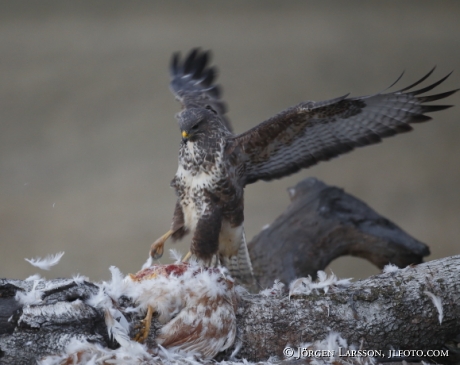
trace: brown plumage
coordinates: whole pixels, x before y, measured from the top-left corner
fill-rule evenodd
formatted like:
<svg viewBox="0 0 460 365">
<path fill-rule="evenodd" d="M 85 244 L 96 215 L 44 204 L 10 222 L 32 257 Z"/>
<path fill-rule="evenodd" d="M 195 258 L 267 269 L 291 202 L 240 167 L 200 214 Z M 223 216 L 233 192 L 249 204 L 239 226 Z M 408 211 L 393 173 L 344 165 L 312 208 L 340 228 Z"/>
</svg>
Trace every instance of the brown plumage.
<svg viewBox="0 0 460 365">
<path fill-rule="evenodd" d="M 125 295 L 136 300 L 137 305 L 141 308 L 151 308 L 151 313 L 155 312 L 161 327 L 156 333 L 155 342 L 168 349 L 197 355 L 202 359 L 212 359 L 217 353 L 225 350 L 233 344 L 236 336 L 236 314 L 238 298 L 233 280 L 225 275 L 220 268 L 210 268 L 204 269 L 195 265 L 178 263 L 167 265 L 154 265 L 135 274 L 130 276 L 131 284 Z M 151 321 L 149 317 L 147 324 Z M 143 336 L 148 337 L 148 333 Z"/>
<path fill-rule="evenodd" d="M 226 107 L 220 97 L 219 87 L 214 84 L 215 70 L 207 66 L 210 54 L 194 48 L 182 63 L 178 54 L 173 55 L 171 66 L 171 89 L 184 108 L 177 116 L 183 139 L 179 150 L 179 168 L 171 184 L 176 190 L 178 197 L 171 230 L 152 245 L 151 255 L 156 258 L 162 255 L 164 242 L 171 234 L 175 240 L 192 231 L 191 253 L 208 265 L 215 255 L 235 276 L 250 277 L 252 273 L 243 230 L 243 190 L 246 185 L 261 180 L 270 180 L 280 178 L 357 148 L 379 142 L 383 138 L 412 130 L 411 124 L 431 120 L 424 114 L 445 109 L 451 105 L 428 105 L 424 103 L 446 98 L 458 90 L 427 96 L 420 96 L 441 84 L 449 75 L 422 89 L 409 91 L 430 76 L 434 69 L 418 81 L 399 91 L 352 98 L 345 96 L 321 102 L 308 101 L 289 108 L 242 134 L 234 135 L 229 122 L 225 115 Z"/>
</svg>

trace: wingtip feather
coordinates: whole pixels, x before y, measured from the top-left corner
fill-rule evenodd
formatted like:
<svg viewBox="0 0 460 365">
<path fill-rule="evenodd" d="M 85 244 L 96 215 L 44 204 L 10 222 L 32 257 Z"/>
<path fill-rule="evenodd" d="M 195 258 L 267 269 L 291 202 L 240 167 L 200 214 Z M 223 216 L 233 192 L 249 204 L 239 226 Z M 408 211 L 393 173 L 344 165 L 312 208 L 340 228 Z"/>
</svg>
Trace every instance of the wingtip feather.
<svg viewBox="0 0 460 365">
<path fill-rule="evenodd" d="M 171 58 L 170 67 L 170 71 L 171 75 L 175 75 L 177 74 L 179 70 L 179 66 L 180 52 L 174 52 Z"/>
<path fill-rule="evenodd" d="M 450 91 L 433 95 L 416 97 L 418 98 L 416 99 L 421 103 L 429 102 L 438 100 L 446 98 L 460 90 L 460 89 L 456 89 Z"/>
<path fill-rule="evenodd" d="M 436 82 L 424 88 L 411 92 L 409 93 L 415 96 L 416 95 L 422 94 L 429 91 L 433 89 L 443 82 L 451 75 L 453 71 L 452 71 Z"/>
<path fill-rule="evenodd" d="M 193 68 L 194 63 L 197 55 L 200 50 L 199 48 L 193 48 L 190 52 L 186 59 L 184 63 L 183 70 L 184 68 L 184 74 L 190 74 Z"/>
<path fill-rule="evenodd" d="M 418 85 L 428 78 L 434 71 L 436 68 L 436 66 L 434 66 L 427 74 L 417 81 L 410 85 L 404 88 L 397 91 L 396 92 L 396 93 L 400 93 L 409 90 L 414 87 Z"/>
</svg>

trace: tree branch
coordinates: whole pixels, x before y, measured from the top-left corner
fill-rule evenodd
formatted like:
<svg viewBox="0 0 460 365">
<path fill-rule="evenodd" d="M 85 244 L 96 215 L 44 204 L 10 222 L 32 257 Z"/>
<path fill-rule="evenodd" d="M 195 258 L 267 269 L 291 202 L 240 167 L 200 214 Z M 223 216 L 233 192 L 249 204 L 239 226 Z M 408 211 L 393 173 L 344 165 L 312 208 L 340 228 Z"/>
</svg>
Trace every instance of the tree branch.
<svg viewBox="0 0 460 365">
<path fill-rule="evenodd" d="M 268 228 L 263 230 L 251 240 L 248 246 L 256 278 L 262 287 L 270 286 L 276 278 L 287 284 L 298 277 L 315 276 L 318 270 L 323 270 L 332 261 L 340 256 L 351 255 L 367 259 L 381 269 L 390 262 L 400 267 L 421 263 L 430 252 L 428 246 L 410 236 L 393 223 L 378 214 L 363 202 L 338 188 L 329 186 L 314 178 L 307 178 L 289 190 L 291 204 Z"/>
</svg>

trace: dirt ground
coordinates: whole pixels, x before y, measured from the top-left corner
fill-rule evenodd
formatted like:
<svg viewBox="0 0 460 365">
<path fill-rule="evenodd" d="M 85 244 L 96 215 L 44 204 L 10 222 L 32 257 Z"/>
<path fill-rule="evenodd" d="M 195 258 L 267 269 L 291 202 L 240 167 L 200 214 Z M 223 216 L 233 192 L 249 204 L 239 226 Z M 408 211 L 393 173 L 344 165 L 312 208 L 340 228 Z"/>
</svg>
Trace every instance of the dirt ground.
<svg viewBox="0 0 460 365">
<path fill-rule="evenodd" d="M 169 227 L 176 196 L 168 185 L 177 167 L 177 154 L 180 138 L 174 115 L 179 109 L 168 89 L 168 63 L 172 52 L 198 46 L 212 50 L 220 72 L 219 78 L 236 132 L 242 132 L 285 108 L 305 100 L 323 100 L 350 92 L 356 96 L 378 92 L 391 84 L 402 71 L 407 70 L 400 87 L 410 84 L 437 64 L 434 80 L 455 69 L 454 75 L 438 89 L 444 91 L 460 87 L 460 1 L 408 1 L 404 2 L 314 1 L 167 1 L 62 1 L 0 1 L 0 221 L 0 277 L 23 279 L 38 271 L 23 259 L 62 251 L 66 252 L 60 264 L 44 275 L 49 278 L 80 273 L 96 280 L 109 279 L 109 266 L 115 265 L 125 273 L 137 271 L 146 259 L 150 244 Z M 245 229 L 249 238 L 277 217 L 289 203 L 287 188 L 306 176 L 314 176 L 357 196 L 418 239 L 430 245 L 433 259 L 460 253 L 460 106 L 433 115 L 434 121 L 415 126 L 415 131 L 357 151 L 275 182 L 254 184 L 246 189 Z M 332 264 L 332 269 L 341 277 L 364 277 L 379 271 L 362 260 L 347 257 Z M 453 95 L 446 103 L 459 104 L 460 95 Z M 175 246 L 185 253 L 188 243 Z"/>
</svg>

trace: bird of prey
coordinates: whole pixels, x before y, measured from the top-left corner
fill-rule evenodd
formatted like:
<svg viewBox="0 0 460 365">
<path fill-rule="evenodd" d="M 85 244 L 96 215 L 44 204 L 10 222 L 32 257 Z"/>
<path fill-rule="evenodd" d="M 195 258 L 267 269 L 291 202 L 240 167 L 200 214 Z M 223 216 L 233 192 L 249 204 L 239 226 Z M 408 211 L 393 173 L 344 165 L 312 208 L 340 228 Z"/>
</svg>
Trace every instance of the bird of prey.
<svg viewBox="0 0 460 365">
<path fill-rule="evenodd" d="M 188 233 L 192 233 L 190 251 L 186 258 L 191 254 L 208 266 L 215 262 L 226 266 L 232 275 L 244 282 L 253 276 L 243 228 L 244 214 L 244 187 L 257 181 L 278 179 L 350 151 L 356 148 L 380 142 L 382 138 L 412 130 L 411 124 L 431 120 L 424 114 L 445 109 L 451 105 L 434 105 L 425 103 L 445 98 L 459 90 L 454 90 L 433 95 L 421 95 L 440 85 L 450 74 L 424 88 L 412 90 L 431 75 L 434 69 L 415 83 L 398 91 L 359 97 L 344 96 L 320 102 L 306 101 L 285 110 L 241 134 L 234 134 L 226 114 L 226 107 L 220 96 L 219 86 L 214 83 L 216 70 L 208 65 L 210 54 L 194 48 L 183 61 L 178 53 L 173 55 L 170 68 L 171 78 L 171 90 L 182 105 L 182 111 L 176 115 L 182 138 L 179 151 L 179 166 L 171 185 L 176 191 L 178 197 L 170 230 L 152 244 L 150 253 L 154 260 L 162 256 L 165 242 L 168 238 L 179 239 Z"/>
</svg>

